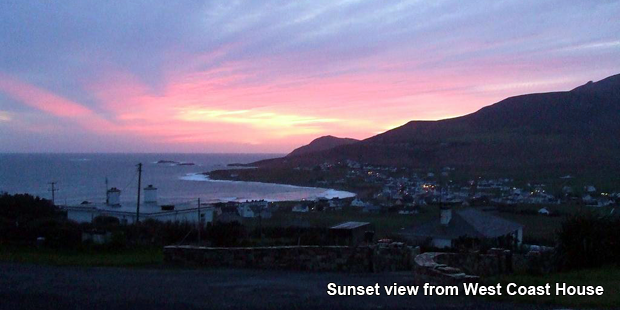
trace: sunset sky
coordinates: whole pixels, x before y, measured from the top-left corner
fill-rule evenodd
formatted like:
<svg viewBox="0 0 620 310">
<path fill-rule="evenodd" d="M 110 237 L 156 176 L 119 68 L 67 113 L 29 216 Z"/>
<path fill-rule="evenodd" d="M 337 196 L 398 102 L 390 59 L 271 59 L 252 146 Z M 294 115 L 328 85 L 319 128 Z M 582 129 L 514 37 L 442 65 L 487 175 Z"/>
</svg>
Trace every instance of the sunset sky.
<svg viewBox="0 0 620 310">
<path fill-rule="evenodd" d="M 71 0 L 55 1 L 8 0 L 0 2 L 0 152 L 285 152 L 325 134 L 362 139 L 414 120 L 434 120 L 468 114 L 511 95 L 571 89 L 584 83 L 620 73 L 620 1 L 543 1 L 539 0 L 495 1 L 98 1 Z"/>
</svg>

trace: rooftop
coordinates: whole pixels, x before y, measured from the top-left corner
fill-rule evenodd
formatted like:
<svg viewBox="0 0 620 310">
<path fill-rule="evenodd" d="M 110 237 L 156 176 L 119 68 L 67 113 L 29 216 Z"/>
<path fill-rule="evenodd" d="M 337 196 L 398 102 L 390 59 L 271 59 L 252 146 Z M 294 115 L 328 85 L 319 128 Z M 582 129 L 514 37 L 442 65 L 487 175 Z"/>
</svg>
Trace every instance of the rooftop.
<svg viewBox="0 0 620 310">
<path fill-rule="evenodd" d="M 370 223 L 368 222 L 355 222 L 351 221 L 353 222 L 347 222 L 339 224 L 330 228 L 331 229 L 340 229 L 347 230 L 354 229 L 365 226 L 370 225 Z"/>
<path fill-rule="evenodd" d="M 454 211 L 451 219 L 448 225 L 442 225 L 439 220 L 430 222 L 420 226 L 409 229 L 407 234 L 419 237 L 428 237 L 453 239 L 465 236 L 477 238 L 497 238 L 514 232 L 522 227 L 522 225 L 476 209 L 469 208 L 469 209 Z"/>
<path fill-rule="evenodd" d="M 130 202 L 122 201 L 120 205 L 108 205 L 104 203 L 90 202 L 86 204 L 70 205 L 65 208 L 72 209 L 95 209 L 103 211 L 118 212 L 131 212 L 135 213 L 137 208 L 136 202 Z M 174 205 L 177 211 L 181 210 L 192 209 L 197 208 L 197 203 L 193 202 L 165 203 L 158 204 L 156 203 L 147 203 L 141 202 L 140 207 L 140 213 L 158 213 L 162 212 L 161 205 Z M 203 208 L 210 207 L 210 205 L 201 204 Z"/>
</svg>

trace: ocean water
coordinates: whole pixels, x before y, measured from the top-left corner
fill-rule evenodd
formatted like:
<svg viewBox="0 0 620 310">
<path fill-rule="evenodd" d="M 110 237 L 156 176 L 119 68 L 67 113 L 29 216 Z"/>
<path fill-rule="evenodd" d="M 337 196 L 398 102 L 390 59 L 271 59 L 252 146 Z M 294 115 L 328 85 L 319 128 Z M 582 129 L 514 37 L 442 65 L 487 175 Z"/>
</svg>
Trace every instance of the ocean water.
<svg viewBox="0 0 620 310">
<path fill-rule="evenodd" d="M 51 199 L 50 182 L 56 182 L 56 204 L 63 205 L 79 204 L 83 201 L 105 202 L 106 178 L 109 186 L 121 189 L 121 202 L 135 202 L 137 193 L 137 163 L 143 163 L 142 182 L 143 188 L 150 184 L 158 188 L 158 203 L 177 203 L 193 201 L 199 198 L 204 202 L 239 201 L 262 199 L 273 201 L 311 199 L 318 197 L 351 197 L 351 193 L 325 189 L 261 183 L 210 180 L 201 173 L 224 168 L 230 163 L 248 163 L 259 160 L 281 156 L 277 154 L 0 154 L 0 192 L 17 193 L 27 193 L 45 198 Z M 195 164 L 192 165 L 157 164 L 161 160 L 165 160 Z"/>
</svg>

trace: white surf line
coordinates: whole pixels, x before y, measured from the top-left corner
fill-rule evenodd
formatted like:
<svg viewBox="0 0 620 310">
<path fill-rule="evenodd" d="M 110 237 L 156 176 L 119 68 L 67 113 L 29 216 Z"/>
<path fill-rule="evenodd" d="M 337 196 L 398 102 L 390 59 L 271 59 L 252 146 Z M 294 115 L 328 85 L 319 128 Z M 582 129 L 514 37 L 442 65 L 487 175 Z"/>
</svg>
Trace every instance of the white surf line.
<svg viewBox="0 0 620 310">
<path fill-rule="evenodd" d="M 323 190 L 322 195 L 311 195 L 311 197 L 318 198 L 323 197 L 328 199 L 337 198 L 351 198 L 357 195 L 354 193 L 332 189 L 316 187 L 309 187 L 299 186 L 287 184 L 273 183 L 250 181 L 221 180 L 213 180 L 207 175 L 200 173 L 190 173 L 186 175 L 179 178 L 182 180 L 189 181 L 209 182 L 222 183 L 245 184 L 262 184 L 280 186 L 288 188 L 297 189 L 308 189 Z"/>
</svg>

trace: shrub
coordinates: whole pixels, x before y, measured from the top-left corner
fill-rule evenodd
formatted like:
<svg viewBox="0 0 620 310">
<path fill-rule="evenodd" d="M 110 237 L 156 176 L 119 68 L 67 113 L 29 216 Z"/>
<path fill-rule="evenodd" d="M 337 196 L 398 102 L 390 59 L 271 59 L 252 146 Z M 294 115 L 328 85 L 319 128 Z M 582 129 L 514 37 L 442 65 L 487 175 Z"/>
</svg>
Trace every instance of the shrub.
<svg viewBox="0 0 620 310">
<path fill-rule="evenodd" d="M 206 235 L 207 239 L 211 242 L 213 246 L 224 247 L 229 247 L 239 245 L 246 234 L 245 230 L 243 226 L 237 222 L 232 222 L 230 223 L 217 223 L 208 227 L 206 231 Z"/>
<path fill-rule="evenodd" d="M 117 251 L 125 249 L 127 246 L 127 240 L 126 236 L 123 232 L 119 231 L 116 231 L 112 233 L 110 241 L 108 245 L 107 244 L 108 249 Z"/>
<path fill-rule="evenodd" d="M 135 224 L 124 227 L 128 242 L 140 245 L 165 245 L 176 244 L 182 241 L 196 226 L 185 222 L 178 223 L 172 222 L 162 222 L 150 219 L 148 219 L 138 224 Z"/>
<path fill-rule="evenodd" d="M 10 195 L 5 193 L 5 194 L 0 195 L 0 217 L 22 223 L 28 222 L 35 219 L 55 217 L 58 213 L 58 209 L 48 200 L 43 199 L 26 194 L 22 194 Z"/>
<path fill-rule="evenodd" d="M 616 217 L 605 216 L 601 216 L 591 212 L 586 212 L 575 215 L 566 220 L 562 225 L 558 233 L 558 240 L 557 255 L 559 267 L 564 270 L 597 267 L 609 264 L 616 264 L 620 259 L 620 219 Z"/>
<path fill-rule="evenodd" d="M 81 229 L 78 224 L 71 222 L 55 218 L 44 218 L 32 221 L 20 228 L 20 237 L 23 241 L 30 242 L 34 242 L 39 237 L 45 237 L 45 245 L 56 248 L 72 248 L 81 245 Z"/>
<path fill-rule="evenodd" d="M 93 224 L 95 227 L 102 228 L 108 228 L 117 226 L 120 224 L 120 220 L 118 218 L 111 216 L 105 216 L 101 215 L 103 216 L 98 216 L 93 219 Z"/>
</svg>

